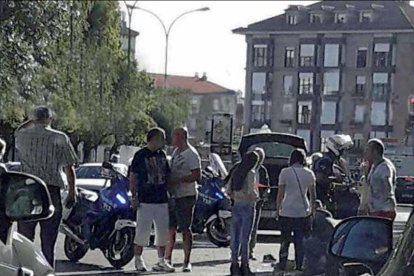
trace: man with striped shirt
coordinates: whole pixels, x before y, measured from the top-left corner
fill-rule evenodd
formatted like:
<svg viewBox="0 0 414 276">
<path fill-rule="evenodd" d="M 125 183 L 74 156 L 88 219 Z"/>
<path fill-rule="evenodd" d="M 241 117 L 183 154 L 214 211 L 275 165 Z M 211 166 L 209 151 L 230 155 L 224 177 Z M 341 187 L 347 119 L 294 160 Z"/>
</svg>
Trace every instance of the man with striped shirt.
<svg viewBox="0 0 414 276">
<path fill-rule="evenodd" d="M 51 128 L 52 117 L 52 112 L 48 107 L 40 106 L 35 109 L 34 114 L 34 120 L 29 120 L 19 127 L 15 133 L 17 153 L 22 165 L 22 171 L 36 176 L 45 181 L 51 196 L 52 202 L 55 208 L 55 213 L 51 218 L 40 222 L 41 232 L 40 234 L 43 253 L 50 265 L 54 267 L 55 263 L 54 252 L 55 245 L 62 216 L 61 189 L 66 188 L 62 177 L 64 172 L 67 179 L 68 189 L 68 197 L 66 203 L 68 206 L 74 203 L 76 195 L 75 184 L 75 173 L 74 166 L 77 161 L 77 157 L 72 145 L 67 135 Z M 33 241 L 34 239 L 37 222 L 19 222 L 18 227 L 18 231 L 29 239 Z"/>
</svg>

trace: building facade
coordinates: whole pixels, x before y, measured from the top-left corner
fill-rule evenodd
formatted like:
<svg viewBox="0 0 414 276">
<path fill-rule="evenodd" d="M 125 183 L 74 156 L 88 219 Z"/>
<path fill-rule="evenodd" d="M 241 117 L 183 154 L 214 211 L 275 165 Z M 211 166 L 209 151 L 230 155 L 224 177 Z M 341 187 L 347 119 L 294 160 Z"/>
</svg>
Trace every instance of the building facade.
<svg viewBox="0 0 414 276">
<path fill-rule="evenodd" d="M 234 133 L 236 137 L 240 137 L 240 133 L 242 129 L 243 116 L 240 112 L 240 94 L 233 90 L 228 89 L 212 82 L 208 81 L 207 77 L 205 74 L 200 77 L 197 73 L 195 76 L 184 76 L 168 75 L 168 88 L 175 88 L 190 91 L 189 113 L 187 123 L 187 127 L 189 131 L 191 142 L 197 145 L 208 145 L 210 141 L 212 115 L 218 113 L 228 113 L 233 115 Z M 162 88 L 164 84 L 164 75 L 160 74 L 149 74 L 154 78 L 156 87 Z"/>
<path fill-rule="evenodd" d="M 355 141 L 354 154 L 361 154 L 365 143 L 370 138 L 396 138 L 402 143 L 406 142 L 409 117 L 409 100 L 414 91 L 414 59 L 410 57 L 414 52 L 414 8 L 409 5 L 409 1 L 324 1 L 308 6 L 291 6 L 281 15 L 232 31 L 246 36 L 247 49 L 245 117 L 245 133 L 266 124 L 274 131 L 295 133 L 305 138 L 312 151 L 323 150 L 325 138 L 336 133 L 350 134 Z"/>
<path fill-rule="evenodd" d="M 128 51 L 128 45 L 129 29 L 127 26 L 126 18 L 126 14 L 125 12 L 121 12 L 121 28 L 120 32 L 121 36 L 121 49 L 125 51 Z M 131 49 L 130 47 L 131 53 L 131 60 L 135 60 L 136 46 L 136 39 L 139 35 L 139 32 L 135 31 L 131 29 Z"/>
</svg>

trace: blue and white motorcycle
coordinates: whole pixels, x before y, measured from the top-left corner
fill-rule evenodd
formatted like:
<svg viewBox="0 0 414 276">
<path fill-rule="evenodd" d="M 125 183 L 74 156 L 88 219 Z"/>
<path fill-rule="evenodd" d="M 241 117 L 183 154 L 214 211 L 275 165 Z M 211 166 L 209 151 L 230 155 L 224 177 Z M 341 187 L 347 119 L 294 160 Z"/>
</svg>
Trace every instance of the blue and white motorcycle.
<svg viewBox="0 0 414 276">
<path fill-rule="evenodd" d="M 210 154 L 210 164 L 203 173 L 201 184 L 198 188 L 198 198 L 195 207 L 192 229 L 193 233 L 202 234 L 205 230 L 210 241 L 214 244 L 220 247 L 224 247 L 229 246 L 230 242 L 231 209 L 231 201 L 225 193 L 222 179 L 227 175 L 227 171 L 220 157 L 216 154 Z"/>
<path fill-rule="evenodd" d="M 117 268 L 121 268 L 130 262 L 134 256 L 133 249 L 133 244 L 136 225 L 134 212 L 132 211 L 128 193 L 128 188 L 129 182 L 127 176 L 122 172 L 117 171 L 110 163 L 104 161 L 103 166 L 107 170 L 111 185 L 98 193 L 78 188 L 77 203 L 71 208 L 67 210 L 64 206 L 62 222 L 60 230 L 65 236 L 64 251 L 69 260 L 74 261 L 78 261 L 85 256 L 88 250 L 100 249 L 104 254 L 106 258 L 113 267 Z"/>
</svg>

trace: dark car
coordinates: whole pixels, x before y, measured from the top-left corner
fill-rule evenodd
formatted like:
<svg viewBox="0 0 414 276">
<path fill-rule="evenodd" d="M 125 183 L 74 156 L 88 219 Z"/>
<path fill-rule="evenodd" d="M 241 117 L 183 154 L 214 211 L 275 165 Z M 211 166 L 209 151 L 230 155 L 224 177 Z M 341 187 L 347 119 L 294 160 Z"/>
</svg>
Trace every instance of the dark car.
<svg viewBox="0 0 414 276">
<path fill-rule="evenodd" d="M 283 133 L 256 133 L 254 134 L 250 134 L 243 136 L 239 147 L 239 152 L 242 158 L 248 151 L 252 150 L 256 147 L 261 147 L 265 152 L 266 156 L 264 164 L 268 171 L 270 179 L 271 191 L 268 199 L 263 206 L 259 228 L 263 230 L 273 230 L 278 228 L 275 220 L 276 214 L 276 202 L 278 182 L 278 179 L 281 169 L 288 167 L 289 158 L 292 151 L 297 148 L 303 149 L 307 153 L 307 148 L 305 140 L 299 136 Z"/>
<path fill-rule="evenodd" d="M 355 217 L 345 220 L 337 225 L 330 241 L 329 252 L 331 260 L 330 267 L 335 269 L 334 275 L 354 275 L 401 276 L 409 276 L 414 275 L 414 212 L 413 210 L 406 224 L 404 232 L 394 248 L 393 247 L 393 222 L 389 219 L 370 217 Z"/>
<path fill-rule="evenodd" d="M 412 176 L 408 176 L 406 177 L 399 177 L 397 178 L 396 191 L 395 190 L 397 202 L 402 203 L 414 203 L 414 177 Z"/>
</svg>

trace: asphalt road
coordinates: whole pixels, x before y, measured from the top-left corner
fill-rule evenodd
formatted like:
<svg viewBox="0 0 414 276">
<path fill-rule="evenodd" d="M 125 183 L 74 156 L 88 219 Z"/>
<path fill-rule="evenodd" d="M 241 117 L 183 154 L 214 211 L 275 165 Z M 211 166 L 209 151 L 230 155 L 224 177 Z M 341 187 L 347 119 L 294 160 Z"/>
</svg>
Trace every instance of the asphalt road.
<svg viewBox="0 0 414 276">
<path fill-rule="evenodd" d="M 183 253 L 182 249 L 178 249 L 174 252 L 173 261 L 177 271 L 174 275 L 228 275 L 230 251 L 229 248 L 218 248 L 209 242 L 205 236 L 195 236 L 195 243 L 192 257 L 193 273 L 182 273 L 181 270 L 183 258 Z M 57 261 L 57 275 L 64 276 L 91 275 L 112 275 L 116 276 L 125 275 L 135 275 L 133 261 L 126 266 L 123 270 L 114 270 L 106 260 L 101 252 L 97 250 L 88 252 L 86 256 L 78 263 L 72 263 L 68 261 L 64 254 L 63 247 L 63 236 L 59 235 L 56 251 Z M 252 269 L 257 272 L 257 275 L 272 275 L 272 267 L 268 264 L 261 263 L 262 259 L 265 254 L 271 254 L 275 257 L 278 256 L 279 246 L 279 238 L 276 232 L 260 232 L 259 242 L 256 250 L 256 254 L 259 260 L 251 263 Z M 394 228 L 395 241 L 399 237 L 404 229 L 407 220 L 413 207 L 409 206 L 398 206 L 398 214 Z M 155 248 L 146 248 L 144 251 L 144 258 L 149 269 L 157 262 L 157 254 Z M 293 247 L 291 247 L 289 259 L 294 259 L 294 254 Z M 157 275 L 159 274 L 150 272 L 143 275 Z"/>
</svg>

